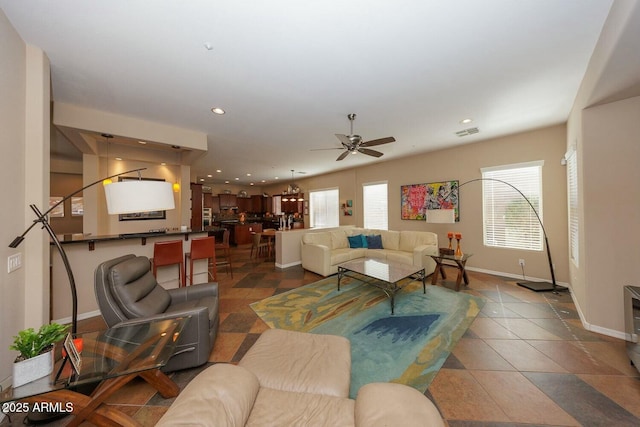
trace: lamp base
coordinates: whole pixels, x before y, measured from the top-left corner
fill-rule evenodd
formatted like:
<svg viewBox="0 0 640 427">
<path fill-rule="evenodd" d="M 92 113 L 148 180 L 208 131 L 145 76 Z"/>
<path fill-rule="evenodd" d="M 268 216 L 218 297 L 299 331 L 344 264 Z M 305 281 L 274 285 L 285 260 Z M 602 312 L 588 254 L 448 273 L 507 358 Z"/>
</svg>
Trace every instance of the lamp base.
<svg viewBox="0 0 640 427">
<path fill-rule="evenodd" d="M 552 284 L 554 283 L 546 282 L 522 281 L 516 283 L 520 286 L 531 290 L 535 292 L 542 292 L 553 291 L 557 292 L 569 290 L 565 287 Z"/>
</svg>

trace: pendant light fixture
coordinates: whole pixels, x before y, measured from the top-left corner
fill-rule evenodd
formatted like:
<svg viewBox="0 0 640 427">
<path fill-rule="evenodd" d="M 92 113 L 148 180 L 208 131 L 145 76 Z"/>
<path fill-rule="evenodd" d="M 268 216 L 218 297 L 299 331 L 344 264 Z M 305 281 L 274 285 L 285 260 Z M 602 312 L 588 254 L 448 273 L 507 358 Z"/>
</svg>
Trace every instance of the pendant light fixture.
<svg viewBox="0 0 640 427">
<path fill-rule="evenodd" d="M 180 147 L 176 145 L 172 145 L 172 149 L 173 147 L 176 151 L 177 149 L 177 167 L 178 173 L 176 178 L 178 179 L 172 184 L 172 188 L 175 193 L 179 193 L 181 188 L 180 183 L 178 178 L 181 174 L 181 154 L 179 150 Z"/>
<path fill-rule="evenodd" d="M 291 183 L 288 187 L 283 193 L 283 197 L 282 197 L 281 201 L 285 202 L 290 201 L 304 201 L 304 199 L 299 196 L 300 189 L 294 182 L 294 170 L 291 170 L 292 176 Z"/>
</svg>

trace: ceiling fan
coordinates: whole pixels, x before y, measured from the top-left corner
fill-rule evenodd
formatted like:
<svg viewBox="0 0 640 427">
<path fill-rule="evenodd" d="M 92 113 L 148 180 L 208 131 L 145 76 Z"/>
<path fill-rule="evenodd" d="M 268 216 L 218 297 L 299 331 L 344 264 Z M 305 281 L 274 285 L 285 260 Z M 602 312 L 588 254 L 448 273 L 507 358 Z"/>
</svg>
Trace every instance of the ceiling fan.
<svg viewBox="0 0 640 427">
<path fill-rule="evenodd" d="M 356 113 L 351 113 L 347 116 L 350 122 L 350 135 L 336 134 L 336 137 L 340 140 L 342 147 L 319 149 L 314 149 L 311 151 L 327 150 L 336 149 L 345 150 L 335 161 L 340 161 L 347 157 L 348 154 L 355 154 L 360 153 L 376 157 L 381 157 L 384 153 L 367 148 L 368 147 L 380 145 L 396 141 L 394 137 L 388 137 L 367 141 L 362 141 L 362 137 L 353 133 L 353 122 L 356 117 Z"/>
</svg>

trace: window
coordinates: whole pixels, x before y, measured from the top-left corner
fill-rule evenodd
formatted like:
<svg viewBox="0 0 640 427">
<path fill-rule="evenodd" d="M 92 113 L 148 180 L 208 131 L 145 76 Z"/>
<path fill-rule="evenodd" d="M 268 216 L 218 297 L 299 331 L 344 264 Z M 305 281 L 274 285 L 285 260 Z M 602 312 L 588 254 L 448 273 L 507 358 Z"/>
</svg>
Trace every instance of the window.
<svg viewBox="0 0 640 427">
<path fill-rule="evenodd" d="M 567 161 L 567 171 L 569 211 L 570 256 L 570 258 L 577 268 L 579 265 L 579 249 L 578 245 L 579 241 L 578 227 L 579 223 L 578 212 L 578 185 L 577 158 L 575 150 L 571 150 L 569 154 L 565 156 Z"/>
<path fill-rule="evenodd" d="M 272 213 L 273 211 L 275 216 L 279 216 L 282 214 L 281 205 L 281 197 L 283 196 L 277 195 L 272 197 Z"/>
<path fill-rule="evenodd" d="M 309 195 L 310 221 L 310 227 L 315 228 L 326 228 L 339 226 L 339 190 L 337 189 L 329 189 L 325 190 L 311 191 Z"/>
<path fill-rule="evenodd" d="M 536 215 L 527 201 L 514 189 L 505 182 L 514 186 L 527 198 L 542 220 L 542 193 L 541 170 L 543 162 L 531 162 L 521 164 L 482 169 L 483 185 L 483 212 L 484 222 L 483 226 L 484 242 L 485 246 L 531 250 L 542 250 L 544 236 Z"/>
<path fill-rule="evenodd" d="M 377 183 L 363 184 L 363 202 L 364 228 L 388 230 L 388 209 L 387 186 L 387 182 Z"/>
</svg>

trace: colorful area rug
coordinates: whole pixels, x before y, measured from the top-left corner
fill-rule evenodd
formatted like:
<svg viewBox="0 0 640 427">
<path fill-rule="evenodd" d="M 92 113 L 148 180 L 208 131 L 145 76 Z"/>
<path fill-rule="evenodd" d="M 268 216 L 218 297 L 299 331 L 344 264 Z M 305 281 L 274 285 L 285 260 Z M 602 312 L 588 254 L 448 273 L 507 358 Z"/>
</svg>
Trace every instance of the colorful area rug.
<svg viewBox="0 0 640 427">
<path fill-rule="evenodd" d="M 427 285 L 427 291 L 424 295 L 421 282 L 411 281 L 395 296 L 395 314 L 391 316 L 390 301 L 380 289 L 353 278 L 342 278 L 340 292 L 337 291 L 337 275 L 251 304 L 252 309 L 272 328 L 276 328 L 322 334 L 331 334 L 345 336 L 351 341 L 352 357 L 352 373 L 350 396 L 355 397 L 360 386 L 372 382 L 395 382 L 409 385 L 422 392 L 426 390 L 455 345 L 484 305 L 484 301 L 480 298 L 438 287 Z"/>
</svg>

